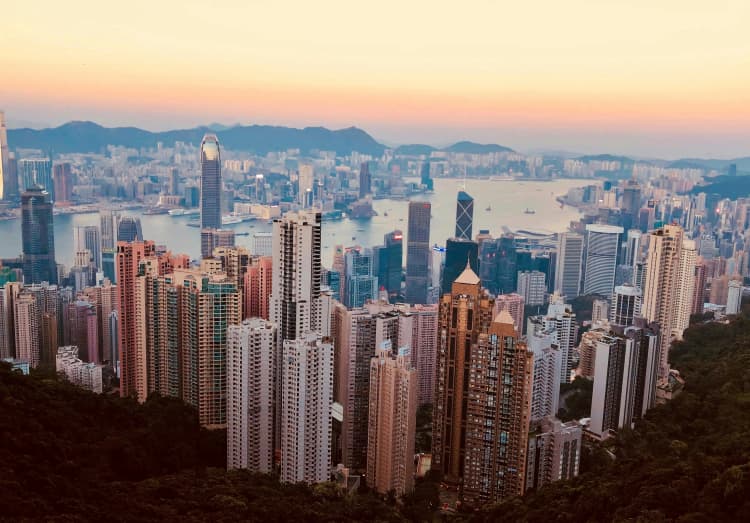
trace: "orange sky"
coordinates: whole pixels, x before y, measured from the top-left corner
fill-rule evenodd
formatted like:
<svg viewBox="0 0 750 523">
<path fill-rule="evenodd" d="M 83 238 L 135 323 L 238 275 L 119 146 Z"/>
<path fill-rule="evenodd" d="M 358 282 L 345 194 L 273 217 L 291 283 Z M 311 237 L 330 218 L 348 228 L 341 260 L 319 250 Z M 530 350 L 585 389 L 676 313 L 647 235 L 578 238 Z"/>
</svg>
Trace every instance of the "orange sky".
<svg viewBox="0 0 750 523">
<path fill-rule="evenodd" d="M 90 119 L 109 125 L 134 125 L 156 129 L 217 121 L 295 125 L 360 126 L 386 141 L 441 143 L 462 138 L 503 143 L 521 149 L 538 147 L 667 156 L 750 154 L 750 39 L 747 32 L 750 4 L 745 0 L 586 0 L 509 2 L 484 0 L 458 2 L 381 0 L 373 3 L 342 1 L 291 2 L 225 1 L 219 3 L 133 0 L 112 8 L 112 2 L 91 1 L 45 2 L 10 2 L 1 13 L 0 51 L 0 103 L 9 121 L 57 124 L 70 119 Z"/>
</svg>

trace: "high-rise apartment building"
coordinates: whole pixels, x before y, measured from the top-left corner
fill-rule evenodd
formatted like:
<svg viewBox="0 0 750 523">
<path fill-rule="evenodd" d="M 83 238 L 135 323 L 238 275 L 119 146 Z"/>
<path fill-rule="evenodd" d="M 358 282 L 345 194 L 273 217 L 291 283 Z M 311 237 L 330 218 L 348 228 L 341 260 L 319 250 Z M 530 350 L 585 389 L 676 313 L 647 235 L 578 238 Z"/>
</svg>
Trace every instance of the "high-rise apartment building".
<svg viewBox="0 0 750 523">
<path fill-rule="evenodd" d="M 614 294 L 612 300 L 611 314 L 609 319 L 612 324 L 624 326 L 631 326 L 635 324 L 635 319 L 641 315 L 641 303 L 642 299 L 640 290 L 632 285 L 627 284 L 615 287 Z"/>
<path fill-rule="evenodd" d="M 296 338 L 285 340 L 283 344 L 281 398 L 281 470 L 280 481 L 291 483 L 305 482 L 310 483 L 329 481 L 331 459 L 334 350 L 330 338 L 324 338 L 319 334 L 301 331 Z"/>
<path fill-rule="evenodd" d="M 668 355 L 671 344 L 674 339 L 681 339 L 683 332 L 688 326 L 693 304 L 693 294 L 695 287 L 695 273 L 696 251 L 694 242 L 685 239 L 683 229 L 676 225 L 666 225 L 650 234 L 642 307 L 643 317 L 650 322 L 657 322 L 660 326 L 659 355 L 659 379 L 667 378 L 669 372 Z"/>
<path fill-rule="evenodd" d="M 563 355 L 557 342 L 556 332 L 551 326 L 542 324 L 530 329 L 527 338 L 528 349 L 534 354 L 531 406 L 530 418 L 533 422 L 548 416 L 556 416 L 559 407 L 560 387 L 560 376 L 563 364 Z M 541 321 L 541 317 L 533 317 L 528 320 L 532 323 Z"/>
<path fill-rule="evenodd" d="M 529 446 L 527 466 L 526 490 L 537 489 L 554 481 L 571 479 L 577 476 L 579 471 L 582 440 L 582 427 L 576 420 L 564 423 L 552 417 L 547 417 L 532 426 L 529 436 Z"/>
<path fill-rule="evenodd" d="M 557 266 L 555 272 L 555 291 L 569 300 L 579 296 L 582 277 L 584 239 L 582 235 L 571 232 L 560 233 L 559 239 L 557 259 Z"/>
<path fill-rule="evenodd" d="M 265 256 L 253 259 L 244 276 L 243 293 L 243 317 L 246 318 L 256 317 L 268 320 L 270 316 L 270 298 L 272 291 L 273 258 L 270 256 Z"/>
<path fill-rule="evenodd" d="M 702 314 L 704 311 L 707 277 L 707 267 L 705 262 L 699 257 L 695 269 L 695 285 L 693 293 L 692 307 L 691 314 Z"/>
<path fill-rule="evenodd" d="M 98 226 L 75 226 L 73 230 L 73 244 L 74 252 L 81 252 L 87 249 L 90 254 L 90 258 L 89 262 L 98 270 L 101 266 L 100 234 Z"/>
<path fill-rule="evenodd" d="M 468 418 L 467 406 L 472 393 L 470 377 L 473 353 L 476 349 L 480 334 L 488 332 L 492 321 L 494 302 L 482 290 L 479 277 L 468 267 L 454 282 L 451 293 L 442 296 L 440 306 L 437 380 L 433 419 L 432 466 L 442 474 L 444 481 L 459 486 L 464 478 L 464 468 L 467 452 L 466 429 Z"/>
<path fill-rule="evenodd" d="M 726 308 L 726 315 L 735 315 L 740 314 L 743 291 L 742 281 L 737 280 L 731 280 L 728 284 L 728 294 Z"/>
<path fill-rule="evenodd" d="M 222 247 L 235 247 L 235 232 L 231 229 L 201 229 L 201 257 L 206 258 L 212 256 L 215 248 Z"/>
<path fill-rule="evenodd" d="M 615 276 L 618 257 L 619 240 L 624 228 L 610 225 L 591 224 L 586 226 L 585 272 L 584 273 L 583 294 L 598 294 L 610 298 L 615 285 Z"/>
<path fill-rule="evenodd" d="M 495 298 L 495 302 L 493 316 L 497 316 L 502 310 L 507 310 L 513 319 L 515 326 L 520 336 L 523 333 L 524 327 L 523 323 L 525 302 L 523 296 L 517 293 L 512 293 L 510 294 L 501 294 Z"/>
<path fill-rule="evenodd" d="M 201 142 L 200 153 L 201 176 L 200 183 L 200 205 L 201 229 L 222 229 L 222 183 L 220 149 L 218 138 L 212 134 L 206 134 Z"/>
<path fill-rule="evenodd" d="M 431 203 L 412 201 L 409 203 L 408 222 L 406 278 L 405 301 L 411 304 L 426 304 L 430 277 L 430 243 Z"/>
<path fill-rule="evenodd" d="M 55 255 L 53 216 L 52 204 L 48 193 L 38 186 L 32 186 L 21 195 L 22 220 L 23 275 L 25 284 L 39 283 L 46 281 L 55 285 L 58 281 L 58 276 Z"/>
<path fill-rule="evenodd" d="M 658 359 L 658 337 L 653 325 L 651 328 L 641 327 L 616 328 L 610 335 L 605 335 L 597 342 L 595 362 L 594 380 L 589 431 L 599 438 L 604 438 L 621 428 L 631 428 L 635 420 L 640 419 L 655 403 L 656 382 Z"/>
<path fill-rule="evenodd" d="M 412 491 L 414 478 L 414 452 L 416 425 L 417 391 L 417 381 L 416 372 L 411 366 L 408 349 L 399 349 L 398 354 L 394 357 L 390 341 L 386 341 L 377 350 L 370 363 L 367 462 L 367 472 L 366 479 L 369 486 L 381 494 L 393 491 L 400 497 Z"/>
<path fill-rule="evenodd" d="M 378 280 L 373 270 L 374 266 L 374 257 L 372 249 L 358 247 L 354 247 L 346 250 L 344 257 L 345 265 L 345 283 L 344 287 L 346 291 L 342 301 L 348 308 L 355 308 L 363 306 L 368 300 L 376 300 L 378 296 Z"/>
<path fill-rule="evenodd" d="M 4 286 L 0 288 L 0 359 L 16 358 L 15 343 L 15 301 L 22 288 L 22 284 L 15 282 L 6 282 Z"/>
<path fill-rule="evenodd" d="M 270 302 L 270 320 L 277 325 L 279 344 L 286 340 L 293 340 L 303 332 L 319 332 L 325 334 L 324 325 L 330 322 L 329 318 L 323 318 L 320 296 L 321 252 L 321 214 L 317 212 L 291 212 L 273 222 L 273 261 L 272 292 Z"/>
<path fill-rule="evenodd" d="M 457 196 L 456 219 L 456 224 L 455 237 L 459 239 L 468 240 L 472 240 L 473 217 L 474 207 L 474 200 L 469 194 L 464 191 L 459 191 Z"/>
<path fill-rule="evenodd" d="M 533 355 L 519 339 L 511 316 L 504 310 L 492 322 L 488 331 L 479 334 L 477 346 L 470 352 L 469 381 L 465 435 L 465 461 L 462 490 L 464 501 L 471 506 L 478 506 L 488 502 L 496 502 L 520 495 L 525 491 L 526 470 L 533 376 Z M 453 430 L 461 432 L 463 427 L 454 424 Z"/>
<path fill-rule="evenodd" d="M 269 321 L 258 318 L 245 319 L 240 325 L 229 326 L 227 333 L 227 469 L 241 468 L 260 473 L 272 473 L 274 461 L 274 416 L 278 414 L 275 410 L 274 395 L 275 368 L 277 355 L 276 344 L 276 327 Z"/>
<path fill-rule="evenodd" d="M 408 345 L 411 351 L 410 355 L 411 361 L 417 372 L 417 399 L 418 405 L 432 404 L 434 399 L 437 358 L 439 310 L 437 303 L 432 305 L 415 305 L 409 309 L 408 316 L 411 327 L 411 341 Z M 409 335 L 408 327 L 402 322 L 399 332 L 399 346 L 407 346 L 407 339 Z"/>
<path fill-rule="evenodd" d="M 553 332 L 560 351 L 562 360 L 561 371 L 559 378 L 561 384 L 570 382 L 571 371 L 574 353 L 574 349 L 578 334 L 578 325 L 575 313 L 573 313 L 570 305 L 565 303 L 562 297 L 558 295 L 552 295 L 546 316 L 538 316 L 529 318 L 527 325 L 527 333 L 530 337 L 533 333 L 544 332 Z"/>
<path fill-rule="evenodd" d="M 29 363 L 31 368 L 35 368 L 39 366 L 42 357 L 40 343 L 40 318 L 41 316 L 36 296 L 32 293 L 26 292 L 21 292 L 16 298 L 14 304 L 15 344 L 15 358 Z"/>
</svg>

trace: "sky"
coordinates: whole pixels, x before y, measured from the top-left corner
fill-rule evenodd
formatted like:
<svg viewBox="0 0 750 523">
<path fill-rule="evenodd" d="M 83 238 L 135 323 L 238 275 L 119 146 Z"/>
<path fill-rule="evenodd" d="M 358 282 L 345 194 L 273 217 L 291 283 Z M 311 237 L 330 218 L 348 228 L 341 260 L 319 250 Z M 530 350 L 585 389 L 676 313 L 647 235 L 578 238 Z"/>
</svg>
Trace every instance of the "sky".
<svg viewBox="0 0 750 523">
<path fill-rule="evenodd" d="M 213 122 L 362 128 L 386 143 L 427 143 L 441 146 L 460 139 L 499 143 L 521 150 L 565 150 L 582 153 L 609 152 L 655 158 L 750 156 L 750 0 L 431 0 L 323 0 L 309 1 L 211 0 L 47 1 L 6 2 L 0 13 L 0 104 L 11 127 L 27 124 L 57 125 L 70 120 L 91 120 L 108 126 L 131 125 L 153 130 L 190 127 Z"/>
</svg>

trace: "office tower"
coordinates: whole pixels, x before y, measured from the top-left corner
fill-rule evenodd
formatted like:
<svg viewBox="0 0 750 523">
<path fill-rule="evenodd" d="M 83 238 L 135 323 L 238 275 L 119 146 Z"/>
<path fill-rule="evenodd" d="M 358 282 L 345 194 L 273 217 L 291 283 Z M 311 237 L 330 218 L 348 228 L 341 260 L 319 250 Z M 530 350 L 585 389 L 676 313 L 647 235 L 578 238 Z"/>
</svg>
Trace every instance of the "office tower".
<svg viewBox="0 0 750 523">
<path fill-rule="evenodd" d="M 517 286 L 518 258 L 514 235 L 505 233 L 502 237 L 492 240 L 486 240 L 482 242 L 480 256 L 480 275 L 483 287 L 494 295 L 515 293 Z"/>
<path fill-rule="evenodd" d="M 369 168 L 369 162 L 364 162 L 360 164 L 359 179 L 359 198 L 362 199 L 363 198 L 372 192 L 371 187 L 371 176 Z"/>
<path fill-rule="evenodd" d="M 201 229 L 201 257 L 204 258 L 211 257 L 215 248 L 220 247 L 235 247 L 235 234 L 233 229 Z"/>
<path fill-rule="evenodd" d="M 100 363 L 99 350 L 99 345 L 98 341 L 99 337 L 97 311 L 93 304 L 84 300 L 77 300 L 76 302 L 68 304 L 65 313 L 70 334 L 69 343 L 78 347 L 80 359 L 87 362 Z"/>
<path fill-rule="evenodd" d="M 101 247 L 102 251 L 106 249 L 110 249 L 114 250 L 116 246 L 117 237 L 119 229 L 119 214 L 109 209 L 99 210 Z"/>
<path fill-rule="evenodd" d="M 12 185 L 10 181 L 9 150 L 7 138 L 7 131 L 4 112 L 0 110 L 0 200 L 8 200 L 13 196 L 9 191 Z"/>
<path fill-rule="evenodd" d="M 121 216 L 117 221 L 117 231 L 116 242 L 144 242 L 140 218 L 129 216 Z"/>
<path fill-rule="evenodd" d="M 463 491 L 463 500 L 470 506 L 477 506 L 490 502 L 496 502 L 520 495 L 525 491 L 526 468 L 532 380 L 533 354 L 526 349 L 525 343 L 519 340 L 510 315 L 504 310 L 493 321 L 488 331 L 479 335 L 477 347 L 470 353 L 469 380 L 465 442 L 465 459 Z M 455 423 L 453 430 L 460 433 L 462 427 Z"/>
<path fill-rule="evenodd" d="M 327 287 L 328 292 L 330 292 L 332 298 L 337 301 L 341 301 L 341 296 L 340 292 L 342 284 L 341 280 L 341 276 L 337 271 L 323 269 L 321 276 L 321 288 Z"/>
<path fill-rule="evenodd" d="M 492 319 L 494 303 L 482 290 L 479 278 L 467 264 L 466 270 L 454 281 L 451 293 L 442 296 L 440 306 L 438 359 L 437 379 L 433 419 L 432 464 L 443 476 L 444 481 L 458 486 L 464 477 L 466 451 L 466 433 L 462 429 L 468 422 L 467 404 L 472 393 L 470 375 L 472 363 L 472 355 L 476 350 L 480 334 L 488 332 Z"/>
<path fill-rule="evenodd" d="M 624 330 L 620 329 L 597 342 L 591 412 L 590 432 L 602 439 L 621 428 L 632 428 L 634 421 L 640 418 L 654 405 L 658 359 L 658 349 L 657 334 L 653 328 L 628 327 Z"/>
<path fill-rule="evenodd" d="M 641 304 L 642 298 L 639 289 L 631 285 L 624 285 L 615 287 L 615 291 L 613 296 L 610 320 L 612 324 L 624 326 L 633 326 L 636 318 L 641 316 Z"/>
<path fill-rule="evenodd" d="M 35 368 L 40 364 L 41 358 L 39 333 L 40 323 L 40 313 L 36 297 L 32 293 L 22 292 L 15 298 L 14 309 L 15 339 L 15 358 L 29 363 L 31 368 Z"/>
<path fill-rule="evenodd" d="M 367 459 L 367 482 L 369 487 L 383 495 L 393 490 L 398 498 L 413 491 L 414 471 L 414 454 L 417 400 L 417 376 L 409 361 L 408 349 L 400 348 L 397 356 L 393 356 L 390 342 L 386 341 L 377 350 L 370 363 L 370 378 Z"/>
<path fill-rule="evenodd" d="M 689 326 L 689 318 L 693 304 L 693 294 L 695 286 L 695 266 L 696 254 L 694 242 L 684 239 L 683 229 L 675 225 L 666 225 L 651 232 L 647 257 L 645 281 L 642 305 L 642 315 L 648 322 L 656 322 L 660 325 L 659 356 L 659 379 L 666 379 L 669 371 L 668 354 L 673 339 L 682 339 L 683 331 Z"/>
<path fill-rule="evenodd" d="M 73 246 L 74 252 L 81 252 L 88 249 L 90 256 L 90 261 L 98 271 L 101 266 L 101 260 L 100 245 L 99 230 L 97 226 L 75 226 L 73 230 Z"/>
<path fill-rule="evenodd" d="M 586 260 L 584 276 L 583 294 L 598 294 L 609 298 L 614 288 L 615 274 L 618 255 L 619 237 L 624 228 L 610 225 L 591 224 L 586 226 L 587 235 L 585 256 Z"/>
<path fill-rule="evenodd" d="M 179 195 L 179 185 L 180 181 L 179 170 L 176 168 L 171 168 L 169 176 L 169 195 Z"/>
<path fill-rule="evenodd" d="M 459 191 L 457 196 L 456 219 L 456 226 L 455 237 L 459 239 L 468 240 L 472 239 L 473 216 L 474 208 L 474 200 L 469 194 L 464 191 Z"/>
<path fill-rule="evenodd" d="M 330 338 L 324 338 L 319 334 L 301 331 L 296 338 L 285 340 L 283 345 L 281 411 L 281 462 L 280 481 L 291 483 L 305 482 L 310 483 L 323 482 L 329 480 L 331 457 L 333 382 L 333 345 Z"/>
<path fill-rule="evenodd" d="M 530 418 L 532 422 L 537 421 L 547 416 L 554 416 L 558 413 L 560 392 L 560 376 L 563 363 L 562 352 L 557 343 L 556 332 L 551 325 L 540 324 L 530 329 L 527 338 L 528 349 L 533 353 L 533 370 Z M 528 320 L 533 323 L 541 321 L 541 317 L 533 317 Z"/>
<path fill-rule="evenodd" d="M 446 240 L 445 257 L 445 261 L 442 274 L 441 289 L 441 295 L 449 293 L 453 282 L 464 270 L 468 261 L 473 271 L 479 272 L 478 246 L 475 241 L 455 238 Z"/>
<path fill-rule="evenodd" d="M 592 303 L 592 324 L 597 324 L 603 321 L 607 321 L 610 316 L 610 309 L 609 302 L 604 299 L 594 299 Z"/>
<path fill-rule="evenodd" d="M 583 430 L 581 426 L 576 420 L 564 423 L 553 417 L 547 417 L 534 424 L 530 430 L 526 483 L 526 490 L 537 489 L 552 482 L 571 479 L 577 476 L 579 471 Z"/>
<path fill-rule="evenodd" d="M 429 161 L 425 161 L 421 166 L 420 175 L 420 182 L 427 190 L 432 191 L 433 189 L 433 182 L 430 171 L 431 171 Z"/>
<path fill-rule="evenodd" d="M 507 310 L 513 319 L 516 329 L 520 336 L 523 332 L 524 325 L 523 325 L 525 301 L 522 295 L 515 293 L 509 294 L 502 294 L 496 297 L 495 300 L 493 315 L 495 317 L 503 310 Z"/>
<path fill-rule="evenodd" d="M 273 233 L 265 233 L 259 232 L 253 234 L 253 243 L 252 254 L 256 256 L 272 256 L 273 250 Z"/>
<path fill-rule="evenodd" d="M 254 259 L 244 276 L 243 313 L 244 318 L 256 317 L 268 320 L 270 315 L 270 298 L 272 291 L 273 258 L 269 256 L 265 256 Z"/>
<path fill-rule="evenodd" d="M 343 303 L 350 308 L 357 308 L 363 306 L 368 300 L 377 300 L 378 292 L 378 277 L 373 275 L 373 251 L 368 248 L 354 247 L 346 250 L 345 255 L 345 286 L 346 292 L 344 296 Z"/>
<path fill-rule="evenodd" d="M 557 265 L 555 273 L 555 291 L 569 299 L 573 299 L 579 295 L 582 277 L 583 256 L 584 244 L 583 236 L 579 234 L 570 232 L 560 234 L 559 239 L 557 259 Z"/>
<path fill-rule="evenodd" d="M 642 232 L 637 229 L 630 229 L 627 233 L 627 238 L 624 256 L 624 265 L 634 267 L 641 259 Z"/>
<path fill-rule="evenodd" d="M 300 205 L 305 208 L 309 202 L 308 199 L 308 193 L 311 197 L 314 183 L 314 169 L 311 164 L 303 163 L 298 164 L 298 196 Z"/>
<path fill-rule="evenodd" d="M 116 250 L 114 249 L 107 248 L 102 250 L 101 256 L 102 260 L 102 272 L 105 278 L 109 279 L 112 283 L 116 283 L 116 273 L 115 264 Z"/>
<path fill-rule="evenodd" d="M 427 294 L 430 276 L 429 266 L 430 254 L 429 240 L 430 236 L 431 204 L 427 202 L 409 201 L 407 249 L 405 301 L 412 304 L 423 304 L 427 302 Z"/>
<path fill-rule="evenodd" d="M 321 213 L 308 211 L 296 213 L 290 212 L 273 222 L 273 258 L 272 293 L 270 303 L 270 319 L 277 326 L 279 342 L 296 339 L 302 332 L 321 332 L 328 318 L 323 319 L 320 300 L 321 246 Z"/>
<path fill-rule="evenodd" d="M 46 282 L 57 283 L 57 267 L 55 259 L 54 233 L 52 204 L 50 201 L 48 193 L 38 186 L 34 186 L 22 193 L 22 227 L 23 269 L 24 281 L 27 284 Z"/>
<path fill-rule="evenodd" d="M 267 321 L 259 318 L 245 319 L 240 325 L 229 326 L 227 332 L 227 469 L 243 468 L 256 473 L 272 473 L 274 460 L 274 375 L 276 352 L 276 326 Z"/>
<path fill-rule="evenodd" d="M 212 134 L 206 134 L 201 142 L 200 155 L 201 172 L 200 187 L 200 220 L 201 229 L 221 229 L 222 223 L 222 213 L 221 198 L 223 189 L 222 184 L 220 150 L 218 138 Z"/>
<path fill-rule="evenodd" d="M 71 170 L 71 164 L 67 162 L 55 164 L 53 167 L 53 178 L 55 199 L 55 203 L 59 205 L 68 205 L 72 201 L 73 189 L 73 178 Z"/>
<path fill-rule="evenodd" d="M 145 333 L 144 302 L 145 291 L 138 280 L 141 259 L 155 256 L 155 245 L 153 241 L 126 242 L 122 241 L 117 243 L 116 272 L 118 299 L 118 322 L 117 329 L 119 337 L 118 341 L 120 360 L 116 365 L 120 370 L 120 393 L 122 397 L 134 396 L 141 402 L 145 401 L 147 392 Z"/>
<path fill-rule="evenodd" d="M 524 299 L 525 304 L 531 306 L 539 306 L 545 304 L 546 288 L 545 274 L 539 271 L 518 271 L 517 294 L 521 295 Z"/>
<path fill-rule="evenodd" d="M 389 299 L 392 303 L 397 302 L 401 293 L 401 283 L 403 271 L 403 235 L 400 230 L 396 230 L 388 233 L 384 236 L 384 245 L 376 248 L 377 273 L 378 283 L 379 287 L 388 293 Z"/>
<path fill-rule="evenodd" d="M 740 313 L 741 309 L 742 296 L 743 292 L 742 282 L 737 280 L 731 280 L 728 284 L 728 294 L 726 306 L 726 315 L 736 315 Z"/>
<path fill-rule="evenodd" d="M 55 202 L 54 185 L 52 175 L 52 167 L 50 159 L 22 159 L 18 161 L 18 168 L 22 182 L 21 186 L 22 192 L 30 189 L 36 186 L 39 186 L 48 193 L 51 201 Z"/>
</svg>

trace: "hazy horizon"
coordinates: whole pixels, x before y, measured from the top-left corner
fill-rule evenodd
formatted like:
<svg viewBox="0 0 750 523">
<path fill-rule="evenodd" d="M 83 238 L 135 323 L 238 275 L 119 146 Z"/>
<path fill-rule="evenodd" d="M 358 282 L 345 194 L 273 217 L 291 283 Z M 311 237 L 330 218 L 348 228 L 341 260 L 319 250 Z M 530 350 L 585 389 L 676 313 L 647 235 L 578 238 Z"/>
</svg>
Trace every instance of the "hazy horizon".
<svg viewBox="0 0 750 523">
<path fill-rule="evenodd" d="M 500 143 L 518 150 L 546 149 L 665 158 L 694 157 L 730 158 L 750 155 L 750 39 L 745 38 L 750 3 L 740 0 L 701 2 L 635 0 L 626 4 L 580 0 L 503 5 L 484 0 L 460 4 L 420 1 L 405 3 L 385 0 L 363 14 L 358 5 L 339 0 L 311 3 L 283 2 L 257 6 L 230 0 L 209 8 L 205 3 L 167 1 L 155 3 L 136 0 L 126 9 L 87 0 L 13 3 L 4 9 L 0 48 L 13 51 L 0 54 L 0 102 L 9 121 L 41 122 L 56 125 L 71 120 L 90 120 L 108 126 L 135 126 L 151 130 L 191 127 L 212 122 L 341 128 L 355 126 L 386 142 L 442 145 L 459 140 Z"/>
</svg>

